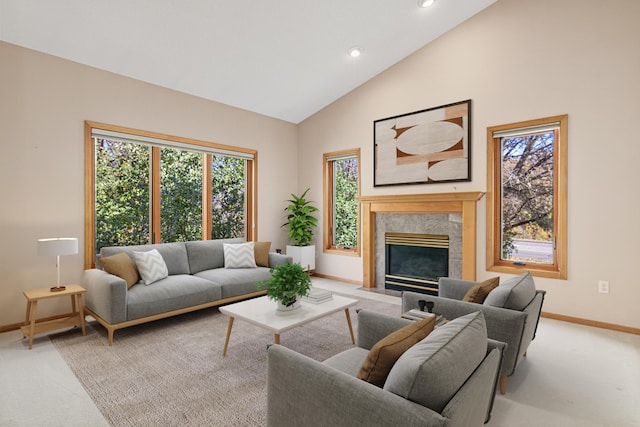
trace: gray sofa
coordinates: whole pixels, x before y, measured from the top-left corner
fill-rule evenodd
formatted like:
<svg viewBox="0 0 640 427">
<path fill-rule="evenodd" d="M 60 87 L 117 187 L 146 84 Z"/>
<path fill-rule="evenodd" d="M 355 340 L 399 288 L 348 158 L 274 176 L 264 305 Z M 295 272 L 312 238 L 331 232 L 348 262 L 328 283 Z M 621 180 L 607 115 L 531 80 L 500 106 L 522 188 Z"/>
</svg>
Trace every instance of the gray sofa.
<svg viewBox="0 0 640 427">
<path fill-rule="evenodd" d="M 450 320 L 479 310 L 483 312 L 487 325 L 488 337 L 507 344 L 501 371 L 500 382 L 500 392 L 505 395 L 507 377 L 513 374 L 518 364 L 526 354 L 529 345 L 535 336 L 545 294 L 544 290 L 536 290 L 532 275 L 528 272 L 513 277 L 501 283 L 498 287 L 491 291 L 482 304 L 463 301 L 463 297 L 477 282 L 448 278 L 439 278 L 439 296 L 434 296 L 413 292 L 404 292 L 402 298 L 402 312 L 419 308 L 419 300 L 430 301 L 434 303 L 433 311 Z"/>
<path fill-rule="evenodd" d="M 82 285 L 86 289 L 85 300 L 86 313 L 94 318 L 108 330 L 108 344 L 112 345 L 114 332 L 119 329 L 188 312 L 265 294 L 263 290 L 257 291 L 256 283 L 270 277 L 270 267 L 292 261 L 290 257 L 274 253 L 268 253 L 268 267 L 245 268 L 225 268 L 223 243 L 245 243 L 244 239 L 221 239 L 213 240 L 154 244 L 148 245 L 113 247 L 103 247 L 100 252 L 100 258 L 111 256 L 124 251 L 133 260 L 133 252 L 146 252 L 155 249 L 160 253 L 166 264 L 169 276 L 146 286 L 142 281 L 129 287 L 123 278 L 107 273 L 100 267 L 84 271 Z"/>
<path fill-rule="evenodd" d="M 381 339 L 411 322 L 410 320 L 361 309 L 358 313 L 358 345 L 332 357 L 321 363 L 280 345 L 271 345 L 268 350 L 267 395 L 267 425 L 271 427 L 306 426 L 358 427 L 381 426 L 481 426 L 490 418 L 504 343 L 488 340 L 483 316 L 479 311 L 437 328 L 421 341 L 407 349 L 392 366 L 382 388 L 358 378 L 357 374 L 372 347 Z"/>
</svg>

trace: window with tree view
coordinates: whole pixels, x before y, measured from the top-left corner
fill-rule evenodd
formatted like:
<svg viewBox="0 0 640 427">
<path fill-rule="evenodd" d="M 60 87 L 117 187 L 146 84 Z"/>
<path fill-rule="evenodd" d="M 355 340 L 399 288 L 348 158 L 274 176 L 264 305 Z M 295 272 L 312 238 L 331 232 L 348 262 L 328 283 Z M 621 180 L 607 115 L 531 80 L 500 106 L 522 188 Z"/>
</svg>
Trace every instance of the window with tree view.
<svg viewBox="0 0 640 427">
<path fill-rule="evenodd" d="M 94 230 L 87 238 L 85 253 L 90 260 L 85 263 L 92 266 L 94 256 L 104 246 L 128 245 L 239 237 L 252 238 L 253 230 L 248 230 L 246 225 L 253 223 L 251 179 L 255 153 L 240 148 L 236 153 L 228 147 L 181 138 L 175 142 L 165 136 L 136 131 L 129 133 L 91 127 L 91 137 L 87 145 L 87 158 L 94 160 L 86 162 L 88 176 L 95 177 L 87 183 L 87 230 Z"/>
<path fill-rule="evenodd" d="M 492 231 L 487 253 L 489 269 L 504 271 L 511 269 L 526 269 L 537 275 L 566 279 L 566 115 L 539 120 L 489 128 L 488 185 L 488 229 Z"/>
<path fill-rule="evenodd" d="M 360 174 L 359 173 L 359 149 L 324 154 L 324 161 L 324 247 L 325 251 L 335 251 L 350 254 L 359 254 L 359 207 L 358 203 Z"/>
</svg>

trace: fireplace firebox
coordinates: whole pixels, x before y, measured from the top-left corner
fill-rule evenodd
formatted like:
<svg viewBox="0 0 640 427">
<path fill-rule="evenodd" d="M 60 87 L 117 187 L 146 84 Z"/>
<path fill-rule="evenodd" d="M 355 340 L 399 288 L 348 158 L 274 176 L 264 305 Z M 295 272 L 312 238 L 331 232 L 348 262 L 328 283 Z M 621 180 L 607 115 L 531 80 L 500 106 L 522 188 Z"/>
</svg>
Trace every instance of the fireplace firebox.
<svg viewBox="0 0 640 427">
<path fill-rule="evenodd" d="M 403 291 L 407 290 L 434 295 L 438 293 L 438 279 L 449 275 L 449 236 L 444 235 L 389 233 L 385 233 L 385 288 L 394 290 Z"/>
</svg>

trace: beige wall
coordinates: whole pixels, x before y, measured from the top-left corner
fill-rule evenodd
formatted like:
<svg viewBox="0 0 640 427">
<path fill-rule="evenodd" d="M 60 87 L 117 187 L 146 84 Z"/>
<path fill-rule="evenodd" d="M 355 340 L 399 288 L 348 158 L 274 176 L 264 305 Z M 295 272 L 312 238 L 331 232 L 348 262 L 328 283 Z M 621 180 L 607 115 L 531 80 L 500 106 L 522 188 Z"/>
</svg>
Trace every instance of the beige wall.
<svg viewBox="0 0 640 427">
<path fill-rule="evenodd" d="M 322 201 L 322 153 L 353 147 L 362 148 L 362 194 L 431 193 L 458 191 L 486 191 L 486 127 L 561 114 L 569 114 L 568 280 L 536 279 L 537 286 L 548 291 L 543 310 L 548 312 L 639 328 L 640 324 L 640 287 L 636 266 L 640 231 L 637 177 L 640 149 L 635 124 L 640 116 L 640 57 L 638 53 L 640 2 L 633 0 L 596 1 L 592 0 L 501 0 L 484 11 L 310 118 L 299 125 L 300 164 L 298 188 L 312 187 L 311 199 Z M 459 101 L 472 98 L 472 182 L 466 183 L 373 188 L 373 120 Z M 318 273 L 356 280 L 362 280 L 362 259 L 320 253 L 317 265 Z M 485 269 L 485 199 L 478 207 L 478 279 L 494 275 Z M 599 279 L 609 280 L 611 289 L 608 295 L 599 294 L 596 287 Z"/>
<path fill-rule="evenodd" d="M 83 246 L 84 197 L 83 144 L 84 121 L 88 120 L 248 148 L 258 150 L 259 171 L 258 239 L 273 241 L 273 247 L 285 247 L 286 234 L 280 229 L 286 199 L 296 190 L 297 169 L 281 167 L 297 161 L 297 127 L 292 124 L 176 92 L 0 42 L 0 254 L 0 327 L 24 320 L 26 303 L 21 291 L 49 286 L 56 281 L 55 259 L 36 256 L 36 239 L 44 237 L 78 237 Z M 62 283 L 71 283 L 80 281 L 84 263 L 81 249 L 80 255 L 62 257 Z M 69 307 L 66 298 L 64 303 L 55 299 L 42 303 L 38 310 L 41 317 L 62 313 Z"/>
</svg>

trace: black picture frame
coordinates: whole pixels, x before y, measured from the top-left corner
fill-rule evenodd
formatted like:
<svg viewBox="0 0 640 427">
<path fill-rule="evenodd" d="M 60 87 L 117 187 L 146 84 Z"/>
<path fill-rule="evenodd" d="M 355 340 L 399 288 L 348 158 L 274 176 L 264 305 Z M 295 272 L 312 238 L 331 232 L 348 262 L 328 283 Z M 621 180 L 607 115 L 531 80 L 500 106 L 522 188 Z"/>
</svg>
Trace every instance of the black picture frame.
<svg viewBox="0 0 640 427">
<path fill-rule="evenodd" d="M 374 133 L 374 187 L 413 184 L 427 184 L 471 181 L 471 99 L 467 100 L 404 114 L 373 121 Z"/>
</svg>

